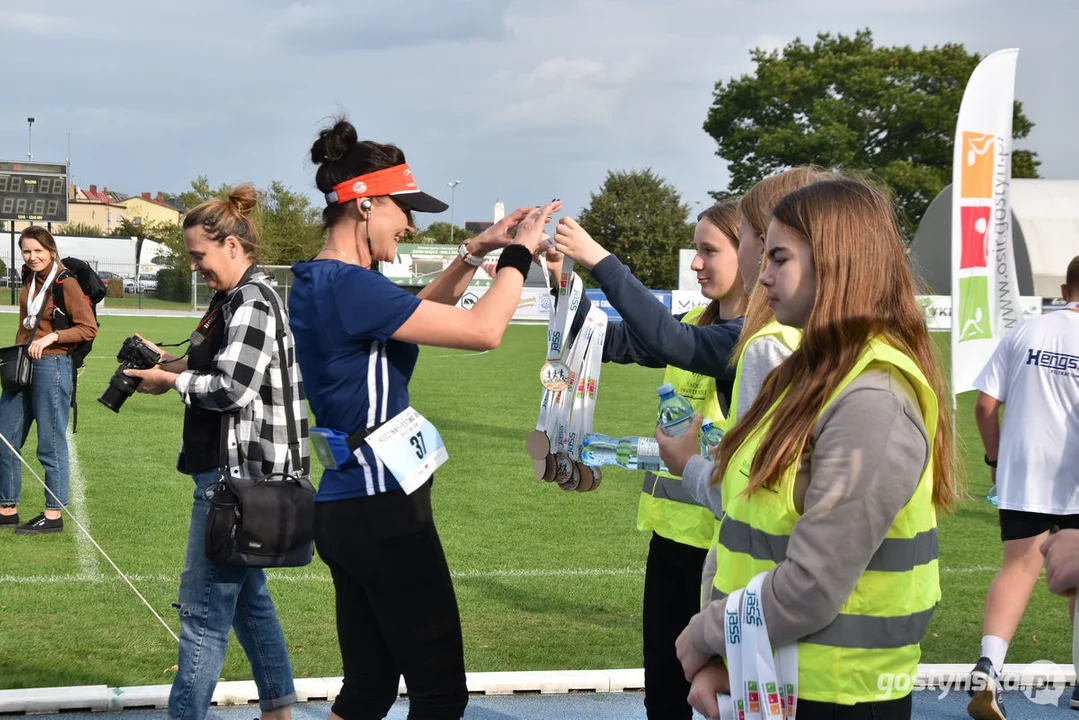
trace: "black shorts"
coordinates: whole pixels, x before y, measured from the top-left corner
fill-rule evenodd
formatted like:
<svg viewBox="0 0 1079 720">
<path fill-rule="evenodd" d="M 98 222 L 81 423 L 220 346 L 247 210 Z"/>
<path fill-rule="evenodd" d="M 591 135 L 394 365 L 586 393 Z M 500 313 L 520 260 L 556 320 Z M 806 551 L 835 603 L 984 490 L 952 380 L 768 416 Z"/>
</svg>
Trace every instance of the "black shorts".
<svg viewBox="0 0 1079 720">
<path fill-rule="evenodd" d="M 999 514 L 1002 541 L 1016 540 L 1035 537 L 1047 531 L 1056 531 L 1062 529 L 1079 529 L 1079 515 L 1057 515 L 1000 509 Z"/>
</svg>

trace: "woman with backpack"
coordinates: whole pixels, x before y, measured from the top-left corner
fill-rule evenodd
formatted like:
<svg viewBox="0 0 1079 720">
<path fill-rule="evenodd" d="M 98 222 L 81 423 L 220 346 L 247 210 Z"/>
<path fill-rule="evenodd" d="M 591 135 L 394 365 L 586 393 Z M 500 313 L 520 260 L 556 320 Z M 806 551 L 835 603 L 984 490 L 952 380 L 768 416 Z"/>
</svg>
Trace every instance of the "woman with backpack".
<svg viewBox="0 0 1079 720">
<path fill-rule="evenodd" d="M 31 226 L 22 231 L 19 242 L 24 261 L 23 274 L 27 279 L 20 295 L 19 323 L 15 344 L 27 344 L 33 368 L 30 386 L 18 391 L 4 389 L 0 398 L 0 508 L 0 529 L 14 528 L 17 535 L 33 535 L 62 532 L 63 528 L 62 509 L 68 504 L 69 460 L 66 434 L 71 403 L 73 374 L 70 353 L 76 344 L 92 340 L 97 333 L 97 324 L 89 301 L 74 278 L 63 279 L 66 274 L 60 261 L 55 240 L 48 230 L 39 226 Z M 35 420 L 38 440 L 37 456 L 45 472 L 45 510 L 21 526 L 18 511 L 22 482 L 20 457 L 7 444 L 21 451 Z M 63 293 L 62 302 L 56 303 L 57 291 Z"/>
<path fill-rule="evenodd" d="M 182 359 L 162 352 L 160 366 L 145 370 L 126 369 L 126 375 L 140 379 L 137 391 L 159 395 L 175 388 L 186 406 L 178 470 L 192 476 L 195 487 L 185 562 L 176 605 L 181 625 L 178 667 L 169 697 L 168 716 L 175 720 L 201 720 L 206 717 L 225 660 L 230 628 L 234 631 L 250 662 L 264 720 L 288 720 L 296 697 L 286 644 L 262 568 L 213 562 L 206 555 L 208 491 L 213 491 L 225 466 L 233 477 L 253 478 L 282 473 L 308 475 L 307 408 L 294 346 L 280 298 L 270 288 L 267 275 L 257 270 L 258 237 L 250 215 L 256 204 L 256 190 L 249 185 L 235 188 L 227 198 L 211 200 L 189 211 L 184 219 L 184 239 L 193 272 L 199 272 L 215 296 L 192 336 L 191 351 Z M 290 433 L 286 400 L 291 389 L 293 426 Z M 290 435 L 298 440 L 298 468 L 290 448 Z M 283 325 L 283 340 L 278 340 L 279 320 Z"/>
</svg>

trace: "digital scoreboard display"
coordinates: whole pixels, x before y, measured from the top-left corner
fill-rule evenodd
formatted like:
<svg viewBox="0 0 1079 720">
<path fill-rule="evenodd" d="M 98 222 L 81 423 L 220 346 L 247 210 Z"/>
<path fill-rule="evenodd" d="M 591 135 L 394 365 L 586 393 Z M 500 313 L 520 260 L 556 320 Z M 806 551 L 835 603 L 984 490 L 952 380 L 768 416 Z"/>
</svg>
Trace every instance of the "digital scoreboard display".
<svg viewBox="0 0 1079 720">
<path fill-rule="evenodd" d="M 68 189 L 66 165 L 56 164 L 21 162 L 0 162 L 0 220 L 26 221 L 35 223 L 58 222 L 68 222 Z"/>
</svg>

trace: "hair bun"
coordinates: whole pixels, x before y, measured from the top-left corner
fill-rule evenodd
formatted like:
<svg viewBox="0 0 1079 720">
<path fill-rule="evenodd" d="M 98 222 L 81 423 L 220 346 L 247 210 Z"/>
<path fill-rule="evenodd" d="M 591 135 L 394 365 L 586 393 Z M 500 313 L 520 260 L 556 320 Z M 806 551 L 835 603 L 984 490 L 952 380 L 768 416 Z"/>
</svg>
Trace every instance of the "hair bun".
<svg viewBox="0 0 1079 720">
<path fill-rule="evenodd" d="M 258 194 L 254 186 L 250 184 L 246 184 L 235 187 L 229 194 L 227 201 L 230 207 L 238 214 L 245 217 L 250 215 L 251 211 L 256 207 Z"/>
<path fill-rule="evenodd" d="M 319 164 L 336 161 L 344 157 L 351 148 L 357 144 L 358 136 L 355 127 L 343 117 L 336 119 L 332 128 L 322 129 L 319 133 L 319 137 L 312 146 L 311 153 L 312 162 Z"/>
</svg>

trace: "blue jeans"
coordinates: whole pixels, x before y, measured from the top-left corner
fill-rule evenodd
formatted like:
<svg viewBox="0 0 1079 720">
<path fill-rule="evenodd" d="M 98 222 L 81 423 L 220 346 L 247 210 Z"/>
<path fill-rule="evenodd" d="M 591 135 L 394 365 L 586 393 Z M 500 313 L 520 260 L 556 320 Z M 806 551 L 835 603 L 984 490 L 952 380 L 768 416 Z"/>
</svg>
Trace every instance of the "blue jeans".
<svg viewBox="0 0 1079 720">
<path fill-rule="evenodd" d="M 69 418 L 72 387 L 72 362 L 70 356 L 65 355 L 45 355 L 33 363 L 32 386 L 16 393 L 5 390 L 0 395 L 0 432 L 14 447 L 21 450 L 29 434 L 31 424 L 36 421 L 38 442 L 37 456 L 45 472 L 45 482 L 50 492 L 45 492 L 45 508 L 55 511 L 67 505 L 69 486 L 69 460 L 66 433 Z M 0 441 L 0 505 L 13 506 L 19 503 L 22 486 L 21 461 L 4 443 Z"/>
<path fill-rule="evenodd" d="M 192 475 L 195 490 L 184 570 L 181 575 L 178 608 L 181 623 L 178 668 L 171 690 L 168 707 L 169 717 L 178 720 L 200 720 L 206 717 L 225 660 L 230 627 L 234 629 L 251 665 L 254 680 L 258 688 L 261 709 L 268 710 L 290 706 L 296 701 L 292 671 L 283 634 L 266 583 L 265 573 L 261 569 L 215 563 L 207 559 L 203 548 L 209 503 L 205 498 L 205 490 L 219 479 L 219 473 L 215 470 Z"/>
</svg>

